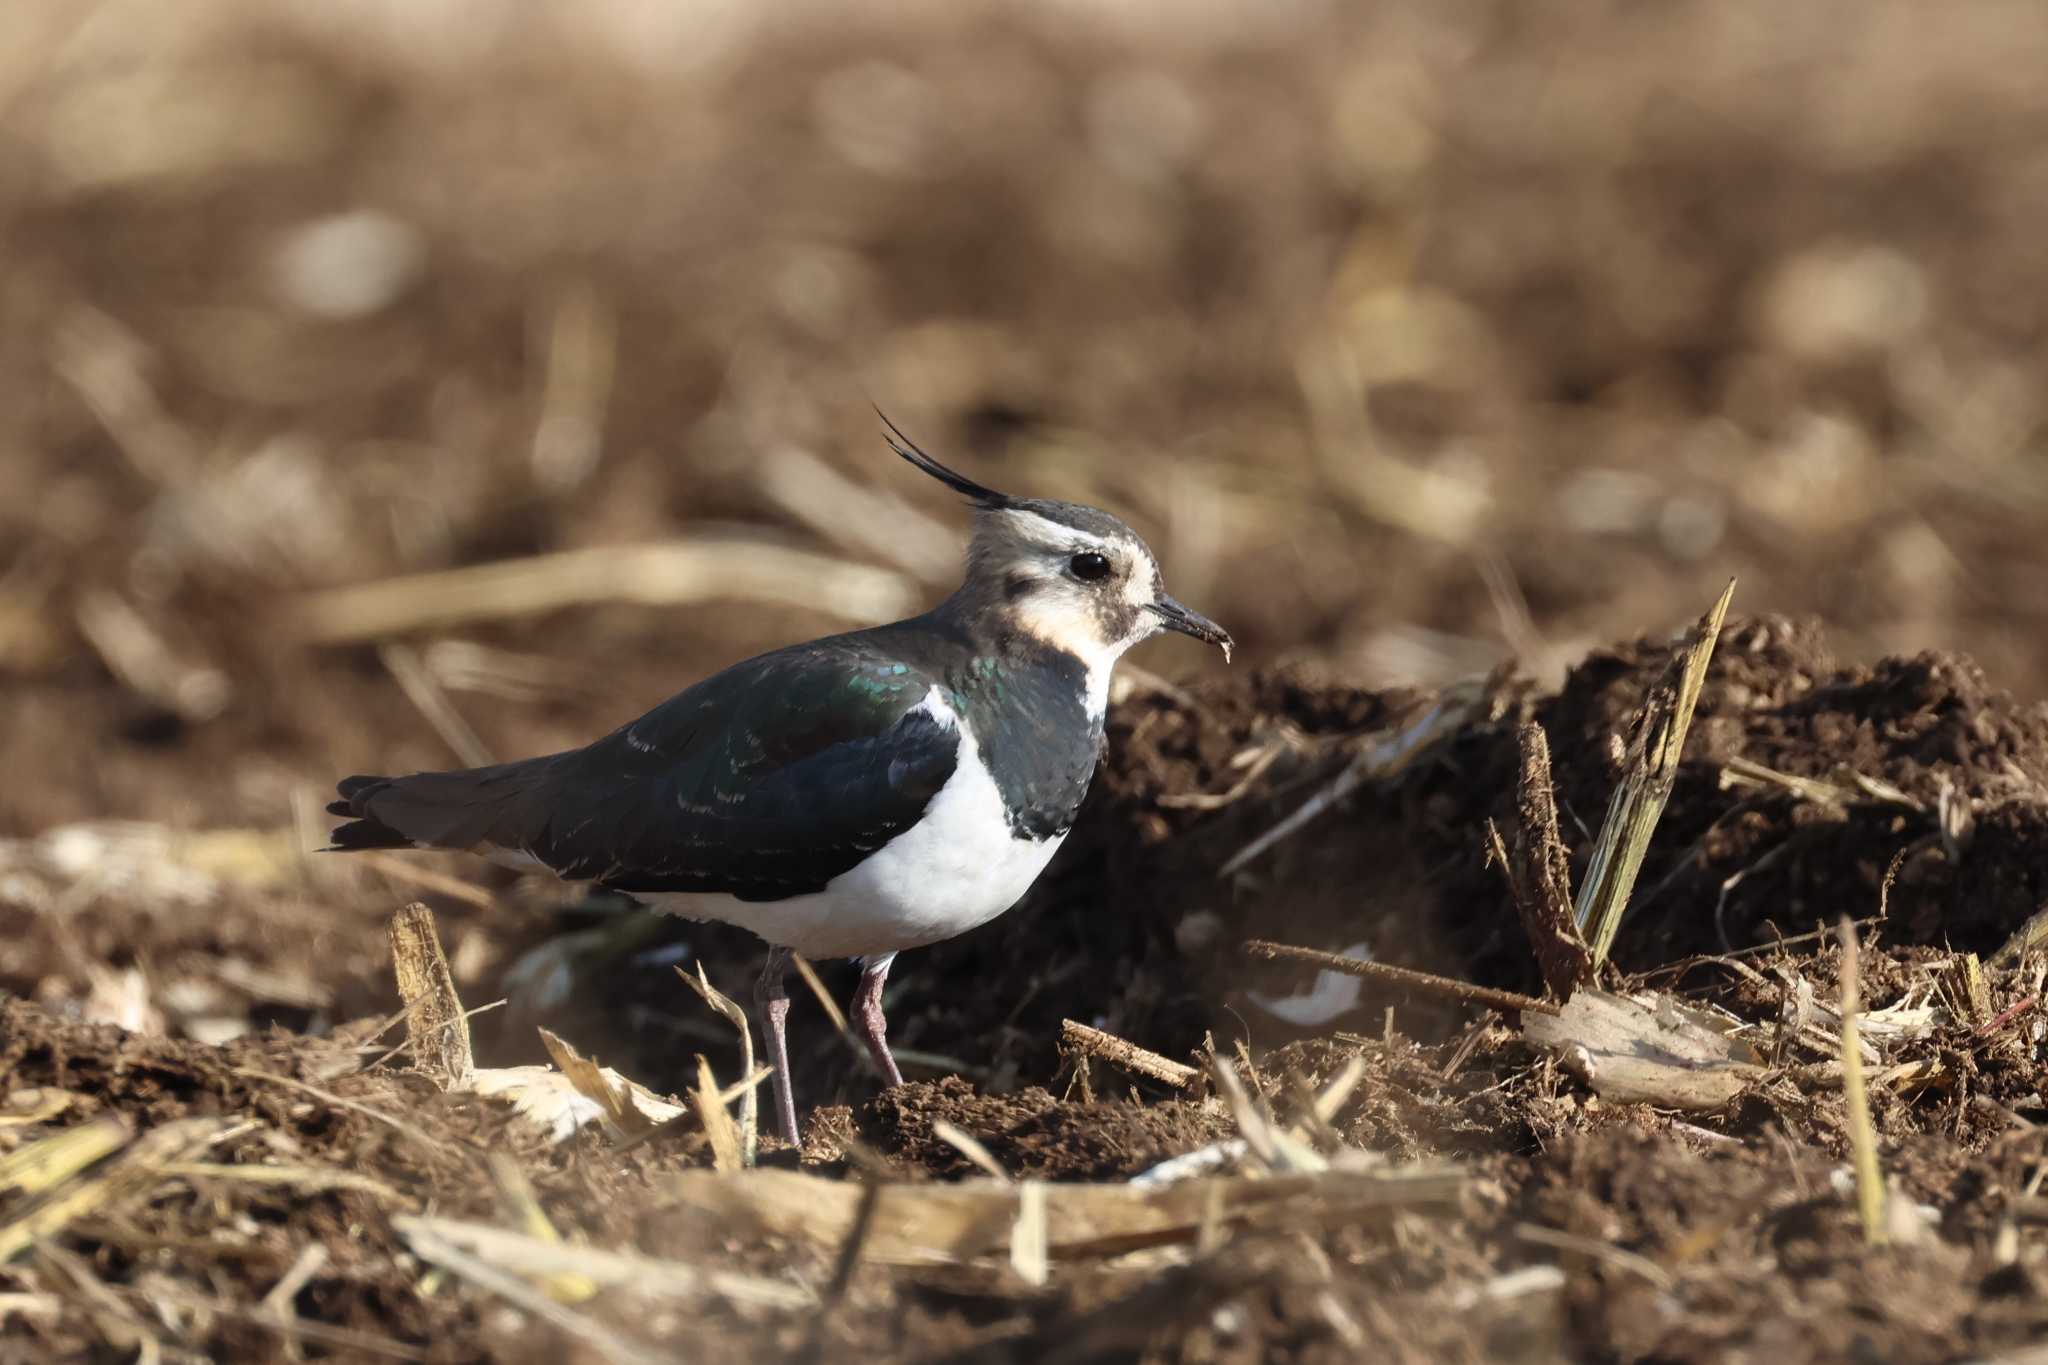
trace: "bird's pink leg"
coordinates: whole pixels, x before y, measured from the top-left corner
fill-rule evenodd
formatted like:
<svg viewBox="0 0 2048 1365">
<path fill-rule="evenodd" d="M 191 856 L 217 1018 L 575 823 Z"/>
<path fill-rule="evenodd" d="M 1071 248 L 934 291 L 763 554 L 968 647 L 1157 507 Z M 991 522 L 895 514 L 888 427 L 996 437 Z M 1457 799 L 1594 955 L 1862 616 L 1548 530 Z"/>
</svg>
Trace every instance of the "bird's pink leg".
<svg viewBox="0 0 2048 1365">
<path fill-rule="evenodd" d="M 789 1003 L 784 983 L 790 957 L 789 949 L 772 946 L 764 969 L 756 984 L 755 1006 L 769 1056 L 768 1060 L 774 1069 L 773 1085 L 779 1124 L 783 1138 L 794 1147 L 801 1146 L 788 1064 L 786 1025 Z"/>
<path fill-rule="evenodd" d="M 892 1088 L 904 1085 L 900 1071 L 892 1056 L 886 1040 L 886 1021 L 882 1004 L 883 989 L 894 957 L 893 953 L 866 960 L 852 1006 L 853 1023 L 858 1034 L 867 1047 L 878 1070 Z"/>
</svg>

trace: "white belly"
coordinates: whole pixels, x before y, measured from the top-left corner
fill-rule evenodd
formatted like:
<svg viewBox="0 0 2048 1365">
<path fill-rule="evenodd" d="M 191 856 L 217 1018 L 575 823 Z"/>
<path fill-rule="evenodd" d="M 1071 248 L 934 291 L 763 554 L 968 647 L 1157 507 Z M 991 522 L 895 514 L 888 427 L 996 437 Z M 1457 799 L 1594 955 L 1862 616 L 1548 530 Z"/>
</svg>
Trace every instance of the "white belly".
<svg viewBox="0 0 2048 1365">
<path fill-rule="evenodd" d="M 746 928 L 767 941 L 816 958 L 874 956 L 922 946 L 961 934 L 1003 913 L 1021 899 L 1063 842 L 1064 834 L 1042 841 L 1020 839 L 1011 834 L 1000 795 L 982 762 L 973 736 L 935 696 L 933 709 L 954 723 L 962 741 L 956 770 L 932 800 L 920 822 L 818 892 L 773 902 L 743 902 L 723 894 L 655 893 L 636 897 L 659 909 L 693 919 L 712 919 Z"/>
</svg>

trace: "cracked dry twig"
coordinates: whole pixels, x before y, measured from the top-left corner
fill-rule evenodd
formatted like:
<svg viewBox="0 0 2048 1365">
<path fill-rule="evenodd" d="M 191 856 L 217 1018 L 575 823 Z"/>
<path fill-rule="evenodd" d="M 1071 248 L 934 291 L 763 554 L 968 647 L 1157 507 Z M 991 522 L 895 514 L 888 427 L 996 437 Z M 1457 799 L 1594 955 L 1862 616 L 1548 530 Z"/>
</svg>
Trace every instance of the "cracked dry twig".
<svg viewBox="0 0 2048 1365">
<path fill-rule="evenodd" d="M 1515 992 L 1475 985 L 1457 979 L 1312 949 L 1262 940 L 1250 940 L 1241 945 L 1241 951 L 1252 958 L 1269 961 L 1296 961 L 1314 965 L 1323 969 L 1386 983 L 1419 993 L 1481 1007 L 1523 1013 L 1558 1014 L 1558 1004 Z"/>
<path fill-rule="evenodd" d="M 1201 1074 L 1197 1068 L 1177 1062 L 1104 1031 L 1067 1019 L 1062 1021 L 1061 1050 L 1097 1057 L 1178 1089 L 1186 1089 Z"/>
<path fill-rule="evenodd" d="M 1517 788 L 1518 813 L 1513 847 L 1508 847 L 1489 820 L 1488 830 L 1493 852 L 1507 874 L 1515 908 L 1527 934 L 1546 986 L 1560 998 L 1592 979 L 1596 964 L 1573 916 L 1568 859 L 1560 833 L 1547 736 L 1540 725 L 1528 721 L 1518 731 L 1520 754 Z"/>
</svg>

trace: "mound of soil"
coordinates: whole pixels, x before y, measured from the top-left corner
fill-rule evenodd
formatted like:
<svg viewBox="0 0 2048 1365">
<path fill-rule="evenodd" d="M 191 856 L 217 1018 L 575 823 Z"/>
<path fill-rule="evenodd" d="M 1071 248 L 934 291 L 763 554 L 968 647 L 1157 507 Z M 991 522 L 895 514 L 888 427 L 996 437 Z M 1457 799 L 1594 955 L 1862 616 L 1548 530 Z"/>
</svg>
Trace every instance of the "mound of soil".
<svg viewBox="0 0 2048 1365">
<path fill-rule="evenodd" d="M 1989 954 L 2048 899 L 2048 705 L 2017 703 L 1964 658 L 1929 654 L 1846 668 L 1833 664 L 1816 625 L 1769 620 L 1731 623 L 1713 659 L 1673 792 L 1614 953 L 1622 968 L 1643 972 L 1690 956 L 1746 950 L 1880 911 L 1879 888 L 1893 860 L 1903 855 L 1880 932 L 1893 945 L 1938 945 Z M 1252 937 L 1338 949 L 1362 941 L 1374 957 L 1520 991 L 1541 987 L 1500 871 L 1486 864 L 1486 822 L 1513 828 L 1518 724 L 1532 718 L 1548 735 L 1564 832 L 1579 876 L 1612 792 L 1629 723 L 1670 656 L 1671 641 L 1645 640 L 1597 653 L 1574 669 L 1558 695 L 1503 699 L 1492 722 L 1470 725 L 1392 782 L 1371 785 L 1226 883 L 1214 874 L 1218 861 L 1278 823 L 1349 759 L 1352 738 L 1414 718 L 1425 699 L 1366 693 L 1289 676 L 1257 679 L 1245 691 L 1141 696 L 1118 713 L 1105 798 L 1151 845 L 1115 885 L 1160 931 L 1220 947 L 1201 967 L 1210 986 L 1244 979 L 1230 950 Z M 1866 779 L 1873 796 L 1837 805 L 1805 800 L 1784 785 L 1730 786 L 1726 765 L 1741 758 L 1797 779 Z M 1189 811 L 1176 794 L 1228 790 L 1246 758 L 1279 733 L 1288 749 L 1263 780 L 1218 811 Z M 1945 804 L 1964 828 L 1948 843 L 1940 835 Z M 1379 999 L 1360 1000 L 1360 1019 L 1378 1020 Z"/>
</svg>

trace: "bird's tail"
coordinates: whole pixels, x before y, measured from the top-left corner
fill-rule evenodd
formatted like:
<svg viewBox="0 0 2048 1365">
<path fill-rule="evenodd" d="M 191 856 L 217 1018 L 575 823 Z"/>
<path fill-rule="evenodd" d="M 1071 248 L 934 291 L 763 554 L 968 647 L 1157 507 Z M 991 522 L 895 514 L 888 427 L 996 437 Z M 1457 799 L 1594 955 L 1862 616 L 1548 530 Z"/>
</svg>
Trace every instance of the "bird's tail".
<svg viewBox="0 0 2048 1365">
<path fill-rule="evenodd" d="M 328 804 L 327 811 L 348 821 L 331 830 L 331 851 L 395 848 L 501 849 L 512 853 L 527 851 L 543 834 L 550 804 L 546 799 L 553 764 L 544 758 L 471 769 L 419 773 L 404 777 L 350 776 L 337 784 L 338 799 Z"/>
</svg>

